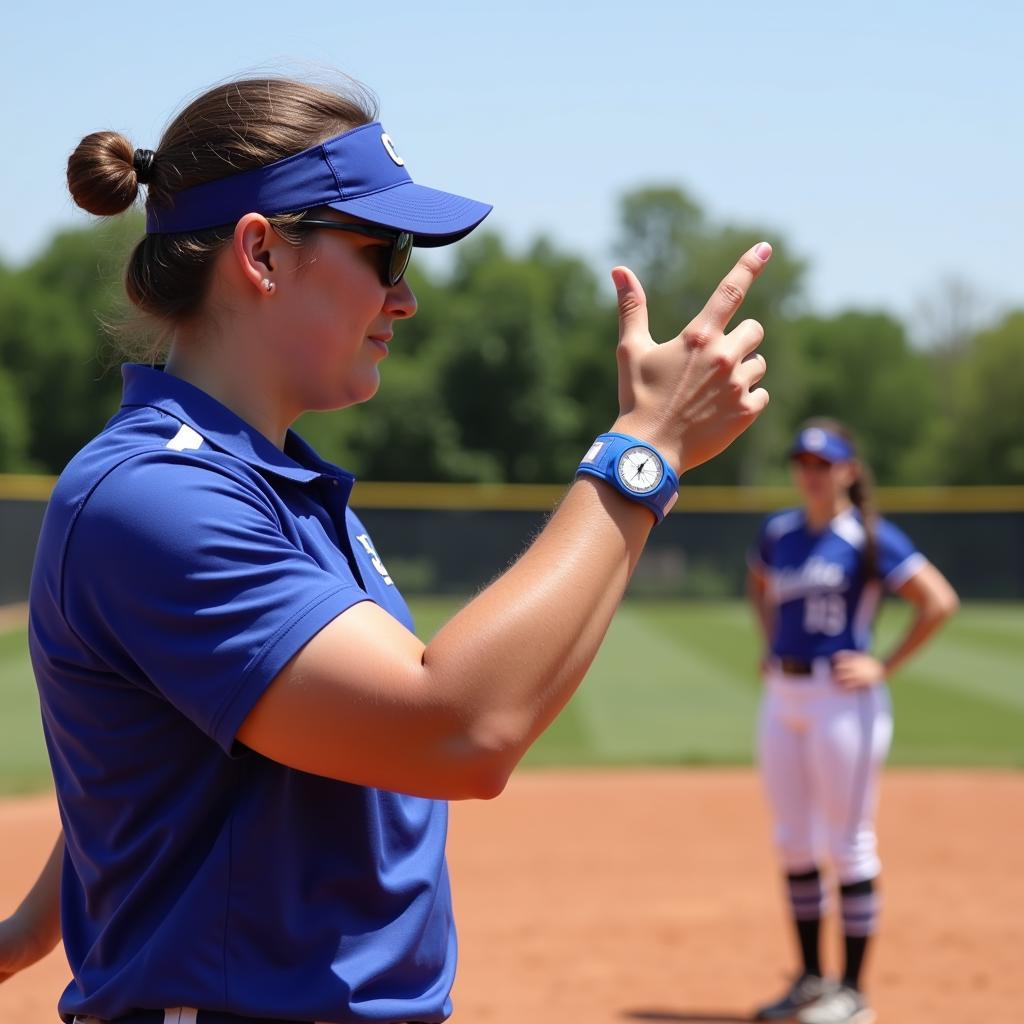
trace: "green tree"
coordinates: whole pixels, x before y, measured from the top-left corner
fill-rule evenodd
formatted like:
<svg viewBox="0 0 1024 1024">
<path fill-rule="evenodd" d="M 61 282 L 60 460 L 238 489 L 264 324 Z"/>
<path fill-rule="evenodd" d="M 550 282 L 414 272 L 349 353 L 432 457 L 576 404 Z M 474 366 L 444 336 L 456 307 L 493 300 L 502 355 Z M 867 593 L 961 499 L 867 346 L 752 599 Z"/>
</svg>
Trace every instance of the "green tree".
<svg viewBox="0 0 1024 1024">
<path fill-rule="evenodd" d="M 796 391 L 788 411 L 790 433 L 808 416 L 833 416 L 848 424 L 857 434 L 863 453 L 881 484 L 899 484 L 925 482 L 907 468 L 915 461 L 914 453 L 924 439 L 937 407 L 933 368 L 927 355 L 911 347 L 903 325 L 888 314 L 848 311 L 831 317 L 807 316 L 793 323 L 785 339 L 798 353 Z"/>
<path fill-rule="evenodd" d="M 946 480 L 953 484 L 1024 484 L 1024 404 L 1021 400 L 1021 391 L 1024 386 L 1024 310 L 1009 313 L 998 325 L 977 335 L 954 372 L 954 387 L 949 395 L 943 421 L 946 425 L 939 449 Z"/>
<path fill-rule="evenodd" d="M 0 276 L 0 360 L 27 411 L 29 437 L 26 447 L 26 461 L 36 469 L 59 473 L 69 458 L 94 434 L 117 409 L 120 390 L 120 376 L 109 367 L 116 357 L 103 323 L 117 318 L 123 309 L 121 272 L 130 244 L 141 235 L 141 221 L 136 217 L 115 219 L 100 226 L 64 232 L 56 236 L 41 256 L 22 270 Z"/>
<path fill-rule="evenodd" d="M 461 449 L 489 459 L 494 479 L 528 482 L 564 479 L 578 459 L 579 408 L 567 393 L 563 322 L 559 322 L 556 275 L 547 273 L 545 263 L 558 262 L 552 251 L 543 248 L 523 257 L 512 256 L 496 236 L 485 234 L 462 245 L 449 285 L 448 305 L 451 315 L 443 338 L 439 339 L 439 397 L 457 424 Z"/>
<path fill-rule="evenodd" d="M 4 367 L 0 365 L 0 472 L 14 472 L 32 469 L 27 452 L 29 429 L 26 409 L 17 382 Z"/>
<path fill-rule="evenodd" d="M 562 461 L 552 480 L 565 481 L 574 471 L 580 456 L 597 434 L 609 429 L 617 416 L 617 367 L 615 353 L 617 338 L 617 316 L 615 302 L 610 290 L 603 294 L 593 270 L 580 258 L 560 251 L 547 239 L 539 239 L 529 249 L 526 258 L 541 274 L 545 282 L 546 302 L 557 339 L 555 353 L 561 366 L 561 400 L 571 412 L 563 425 L 567 431 Z"/>
<path fill-rule="evenodd" d="M 74 452 L 100 427 L 111 410 L 98 411 L 95 378 L 99 370 L 95 358 L 96 340 L 90 326 L 66 295 L 59 291 L 44 291 L 28 274 L 14 274 L 0 284 L 0 360 L 26 411 L 29 437 L 25 453 L 28 465 L 39 471 L 58 472 Z"/>
</svg>

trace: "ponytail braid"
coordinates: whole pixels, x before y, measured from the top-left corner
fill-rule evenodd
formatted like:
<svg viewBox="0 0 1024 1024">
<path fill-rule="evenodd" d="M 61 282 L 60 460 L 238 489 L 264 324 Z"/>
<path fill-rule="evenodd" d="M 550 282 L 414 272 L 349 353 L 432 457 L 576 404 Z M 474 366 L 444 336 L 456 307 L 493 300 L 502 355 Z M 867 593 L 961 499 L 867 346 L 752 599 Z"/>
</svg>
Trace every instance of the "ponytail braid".
<svg viewBox="0 0 1024 1024">
<path fill-rule="evenodd" d="M 862 523 L 865 531 L 865 543 L 863 555 L 863 562 L 866 575 L 869 579 L 878 575 L 877 516 L 877 510 L 875 501 L 873 476 L 869 468 L 858 460 L 858 476 L 851 485 L 848 492 L 850 500 L 860 511 Z"/>
</svg>

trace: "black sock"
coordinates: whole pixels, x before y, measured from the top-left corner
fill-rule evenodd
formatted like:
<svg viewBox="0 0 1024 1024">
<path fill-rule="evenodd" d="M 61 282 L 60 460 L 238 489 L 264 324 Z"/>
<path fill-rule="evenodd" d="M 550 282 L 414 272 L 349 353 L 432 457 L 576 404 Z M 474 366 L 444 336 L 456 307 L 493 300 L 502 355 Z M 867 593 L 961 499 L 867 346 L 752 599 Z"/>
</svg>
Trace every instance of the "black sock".
<svg viewBox="0 0 1024 1024">
<path fill-rule="evenodd" d="M 844 940 L 845 946 L 845 966 L 842 981 L 843 985 L 860 990 L 860 976 L 868 942 L 870 936 L 854 936 L 846 935 Z"/>
<path fill-rule="evenodd" d="M 879 902 L 873 879 L 862 881 L 841 886 L 840 891 L 844 932 L 845 960 L 842 984 L 860 990 L 860 979 L 869 940 L 875 929 Z"/>
<path fill-rule="evenodd" d="M 822 972 L 820 962 L 819 944 L 820 934 L 820 918 L 795 921 L 805 973 L 821 976 Z"/>
<path fill-rule="evenodd" d="M 791 908 L 805 973 L 821 975 L 821 969 L 819 948 L 821 916 L 824 896 L 819 872 L 816 868 L 809 871 L 787 875 L 787 885 Z"/>
</svg>

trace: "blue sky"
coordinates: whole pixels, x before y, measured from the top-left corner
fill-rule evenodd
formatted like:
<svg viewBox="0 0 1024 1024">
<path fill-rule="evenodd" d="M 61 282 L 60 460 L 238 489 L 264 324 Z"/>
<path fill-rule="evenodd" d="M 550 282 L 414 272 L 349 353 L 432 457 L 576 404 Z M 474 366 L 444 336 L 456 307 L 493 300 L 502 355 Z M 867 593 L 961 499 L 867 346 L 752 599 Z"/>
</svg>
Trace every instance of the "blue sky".
<svg viewBox="0 0 1024 1024">
<path fill-rule="evenodd" d="M 67 155 L 84 133 L 101 128 L 122 129 L 137 146 L 155 147 L 162 128 L 182 102 L 216 81 L 252 71 L 294 72 L 319 78 L 341 69 L 366 83 L 380 96 L 382 119 L 416 179 L 495 203 L 490 223 L 517 244 L 543 231 L 603 271 L 615 261 L 616 198 L 640 183 L 677 183 L 692 193 L 716 221 L 764 225 L 767 238 L 782 237 L 808 262 L 807 299 L 811 308 L 884 307 L 910 320 L 952 277 L 967 283 L 985 313 L 1024 303 L 1014 245 L 1022 224 L 1024 84 L 1018 47 L 1024 35 L 1024 5 L 1008 0 L 898 0 L 832 5 L 793 0 L 671 3 L 636 0 L 557 5 L 527 0 L 512 5 L 394 0 L 387 4 L 177 1 L 169 4 L 58 3 L 18 5 L 5 15 L 0 82 L 3 88 L 5 230 L 0 238 L 0 260 L 16 264 L 30 258 L 59 226 L 84 222 L 67 197 L 63 177 Z"/>
</svg>

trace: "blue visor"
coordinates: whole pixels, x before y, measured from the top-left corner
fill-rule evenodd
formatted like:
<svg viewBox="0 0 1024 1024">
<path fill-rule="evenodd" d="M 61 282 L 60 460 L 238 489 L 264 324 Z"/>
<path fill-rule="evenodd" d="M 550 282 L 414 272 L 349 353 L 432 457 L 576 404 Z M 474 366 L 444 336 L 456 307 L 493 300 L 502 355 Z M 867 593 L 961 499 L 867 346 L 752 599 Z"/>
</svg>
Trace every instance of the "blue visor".
<svg viewBox="0 0 1024 1024">
<path fill-rule="evenodd" d="M 247 213 L 254 212 L 269 216 L 326 206 L 379 225 L 414 234 L 414 245 L 429 247 L 450 244 L 472 231 L 492 209 L 490 205 L 414 183 L 391 139 L 378 121 L 362 126 L 272 164 L 188 188 L 174 195 L 172 205 L 162 207 L 150 201 L 147 205 L 147 234 L 173 234 L 232 224 Z"/>
<path fill-rule="evenodd" d="M 809 427 L 802 430 L 797 436 L 790 450 L 790 457 L 805 453 L 811 454 L 831 463 L 849 461 L 856 457 L 852 445 L 839 435 L 816 427 Z"/>
</svg>

